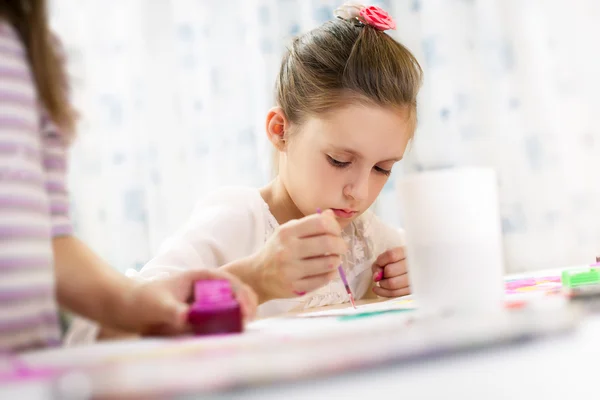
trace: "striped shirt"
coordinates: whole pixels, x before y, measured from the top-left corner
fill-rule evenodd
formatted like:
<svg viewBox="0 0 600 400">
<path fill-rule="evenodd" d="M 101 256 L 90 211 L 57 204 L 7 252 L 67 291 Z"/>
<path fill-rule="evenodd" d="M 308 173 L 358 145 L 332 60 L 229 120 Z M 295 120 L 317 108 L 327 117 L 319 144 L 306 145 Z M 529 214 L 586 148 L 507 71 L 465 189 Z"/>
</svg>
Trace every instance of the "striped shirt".
<svg viewBox="0 0 600 400">
<path fill-rule="evenodd" d="M 57 344 L 61 341 L 56 303 L 52 245 L 52 237 L 71 234 L 72 229 L 69 217 L 68 195 L 65 184 L 66 162 L 66 145 L 56 127 L 40 105 L 25 49 L 15 30 L 7 23 L 0 20 L 0 352 L 7 350 L 21 350 Z"/>
</svg>

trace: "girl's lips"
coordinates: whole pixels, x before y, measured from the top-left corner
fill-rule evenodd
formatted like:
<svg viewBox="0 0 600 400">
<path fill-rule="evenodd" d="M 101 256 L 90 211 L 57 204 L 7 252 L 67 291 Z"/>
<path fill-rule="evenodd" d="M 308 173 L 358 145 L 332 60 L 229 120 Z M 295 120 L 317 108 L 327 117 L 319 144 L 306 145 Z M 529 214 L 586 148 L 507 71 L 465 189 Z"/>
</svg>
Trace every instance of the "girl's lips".
<svg viewBox="0 0 600 400">
<path fill-rule="evenodd" d="M 357 213 L 357 211 L 342 209 L 332 209 L 334 213 L 337 217 L 344 218 L 350 218 L 354 217 Z"/>
</svg>

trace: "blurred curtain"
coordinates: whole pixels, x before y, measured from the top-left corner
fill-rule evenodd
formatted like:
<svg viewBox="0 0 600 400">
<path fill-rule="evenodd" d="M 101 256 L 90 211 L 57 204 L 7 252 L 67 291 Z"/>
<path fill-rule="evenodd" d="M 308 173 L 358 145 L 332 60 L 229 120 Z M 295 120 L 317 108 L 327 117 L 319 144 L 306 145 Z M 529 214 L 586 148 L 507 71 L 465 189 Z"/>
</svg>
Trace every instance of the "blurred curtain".
<svg viewBox="0 0 600 400">
<path fill-rule="evenodd" d="M 264 118 L 273 101 L 273 82 L 285 44 L 295 35 L 329 20 L 340 1 L 286 0 L 52 0 L 52 23 L 67 49 L 75 102 L 82 115 L 79 136 L 71 156 L 71 187 L 74 206 L 73 214 L 78 234 L 120 270 L 145 264 L 162 240 L 185 221 L 198 197 L 220 186 L 234 184 L 260 186 L 270 179 L 271 148 L 264 136 Z M 419 128 L 406 160 L 392 175 L 447 166 L 482 165 L 495 167 L 500 177 L 502 222 L 508 270 L 513 272 L 589 262 L 600 250 L 600 82 L 600 58 L 593 53 L 600 30 L 600 4 L 594 0 L 391 0 L 371 2 L 388 10 L 398 22 L 398 30 L 392 33 L 416 54 L 426 73 L 420 100 Z M 392 178 L 375 205 L 380 216 L 400 226 L 397 198 Z"/>
</svg>

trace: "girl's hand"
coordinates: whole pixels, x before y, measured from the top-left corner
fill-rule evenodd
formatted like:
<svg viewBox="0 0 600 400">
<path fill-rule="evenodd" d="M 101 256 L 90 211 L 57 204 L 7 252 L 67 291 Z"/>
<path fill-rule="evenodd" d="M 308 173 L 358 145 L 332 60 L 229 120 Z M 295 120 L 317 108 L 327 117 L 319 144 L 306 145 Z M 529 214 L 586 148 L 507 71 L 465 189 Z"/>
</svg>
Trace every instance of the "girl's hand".
<svg viewBox="0 0 600 400">
<path fill-rule="evenodd" d="M 341 229 L 332 211 L 328 210 L 323 213 L 311 215 L 298 220 L 293 220 L 281 225 L 260 251 L 252 257 L 254 283 L 253 287 L 257 290 L 262 301 L 278 298 L 286 298 L 303 295 L 325 285 L 337 276 L 337 267 L 341 262 L 341 255 L 347 251 L 347 247 L 341 236 Z"/>
<path fill-rule="evenodd" d="M 132 290 L 125 297 L 123 310 L 130 315 L 122 315 L 120 319 L 129 322 L 124 326 L 119 327 L 145 335 L 173 335 L 190 332 L 191 328 L 187 322 L 187 316 L 189 309 L 189 305 L 193 300 L 194 282 L 200 280 L 227 279 L 230 283 L 241 308 L 245 320 L 252 320 L 256 314 L 257 304 L 257 297 L 253 290 L 231 274 L 219 270 L 197 269 L 174 274 L 166 278 L 136 283 Z"/>
<path fill-rule="evenodd" d="M 411 294 L 407 272 L 405 251 L 403 247 L 396 247 L 381 254 L 376 260 L 372 266 L 373 276 L 373 281 L 380 284 L 373 287 L 373 292 L 379 296 L 384 297 L 397 297 Z"/>
</svg>

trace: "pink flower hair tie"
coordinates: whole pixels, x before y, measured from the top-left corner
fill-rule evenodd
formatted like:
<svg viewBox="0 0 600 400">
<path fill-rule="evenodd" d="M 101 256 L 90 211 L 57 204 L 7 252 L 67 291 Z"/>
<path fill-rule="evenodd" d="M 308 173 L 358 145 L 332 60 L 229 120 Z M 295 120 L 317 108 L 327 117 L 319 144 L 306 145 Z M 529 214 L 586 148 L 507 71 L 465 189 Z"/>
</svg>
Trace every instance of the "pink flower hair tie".
<svg viewBox="0 0 600 400">
<path fill-rule="evenodd" d="M 386 11 L 376 6 L 365 6 L 353 3 L 347 3 L 338 8 L 334 11 L 334 15 L 338 18 L 345 20 L 349 22 L 353 22 L 358 25 L 368 25 L 377 30 L 383 31 L 396 29 L 396 23 Z"/>
</svg>

